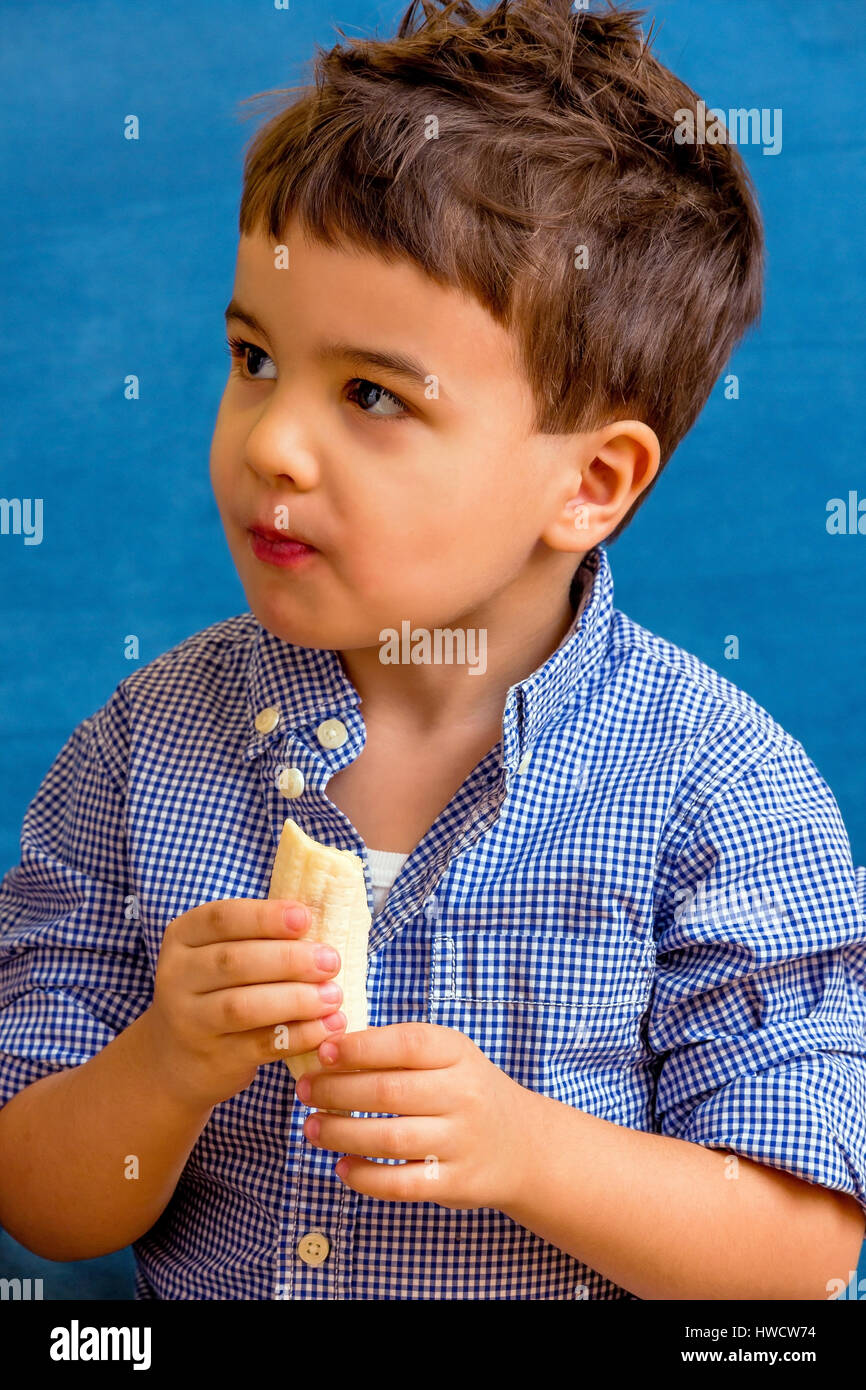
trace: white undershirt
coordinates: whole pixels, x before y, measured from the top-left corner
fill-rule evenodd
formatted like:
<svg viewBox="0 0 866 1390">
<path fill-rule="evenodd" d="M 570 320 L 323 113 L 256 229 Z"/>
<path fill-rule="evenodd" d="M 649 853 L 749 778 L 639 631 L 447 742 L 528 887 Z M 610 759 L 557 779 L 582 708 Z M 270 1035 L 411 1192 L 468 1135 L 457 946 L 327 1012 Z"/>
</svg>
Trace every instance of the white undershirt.
<svg viewBox="0 0 866 1390">
<path fill-rule="evenodd" d="M 374 900 L 374 916 L 380 912 L 390 889 L 409 854 L 377 850 L 367 847 Z"/>
</svg>

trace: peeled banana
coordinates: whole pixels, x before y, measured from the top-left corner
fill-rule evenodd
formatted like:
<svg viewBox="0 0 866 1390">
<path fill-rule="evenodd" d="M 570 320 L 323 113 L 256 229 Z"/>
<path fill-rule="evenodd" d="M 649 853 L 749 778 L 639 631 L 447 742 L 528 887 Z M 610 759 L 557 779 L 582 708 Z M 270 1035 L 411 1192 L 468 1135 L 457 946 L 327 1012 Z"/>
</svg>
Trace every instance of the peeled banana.
<svg viewBox="0 0 866 1390">
<path fill-rule="evenodd" d="M 343 999 L 339 1007 L 346 1016 L 346 1032 L 365 1030 L 368 1025 L 366 982 L 368 940 L 371 921 L 362 860 L 353 852 L 327 846 L 309 837 L 296 822 L 288 817 L 284 822 L 272 869 L 268 897 L 297 901 L 309 907 L 313 920 L 303 939 L 331 945 L 339 952 L 341 964 L 335 980 L 343 989 Z M 304 1073 L 322 1071 L 317 1051 L 294 1055 L 285 1059 L 296 1082 Z"/>
</svg>

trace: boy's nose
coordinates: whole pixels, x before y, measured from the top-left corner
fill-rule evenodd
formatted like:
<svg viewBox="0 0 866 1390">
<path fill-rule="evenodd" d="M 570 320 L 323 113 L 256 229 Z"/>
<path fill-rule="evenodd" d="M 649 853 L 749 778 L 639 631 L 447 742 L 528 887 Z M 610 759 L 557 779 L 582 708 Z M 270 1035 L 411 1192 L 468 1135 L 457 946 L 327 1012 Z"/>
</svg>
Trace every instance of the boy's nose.
<svg viewBox="0 0 866 1390">
<path fill-rule="evenodd" d="M 295 424 L 283 414 L 279 418 L 275 415 L 260 418 L 248 435 L 245 452 L 248 465 L 261 477 L 270 480 L 291 481 L 300 491 L 314 487 L 319 477 L 319 467 L 309 441 L 305 438 L 300 424 Z"/>
</svg>

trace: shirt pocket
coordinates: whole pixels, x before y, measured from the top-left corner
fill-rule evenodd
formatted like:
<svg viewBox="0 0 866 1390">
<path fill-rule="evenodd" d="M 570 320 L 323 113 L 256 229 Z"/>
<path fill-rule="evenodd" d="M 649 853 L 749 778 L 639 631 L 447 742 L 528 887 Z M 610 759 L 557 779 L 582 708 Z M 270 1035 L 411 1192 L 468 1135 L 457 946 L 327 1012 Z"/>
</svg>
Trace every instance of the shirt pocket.
<svg viewBox="0 0 866 1390">
<path fill-rule="evenodd" d="M 466 1033 L 492 1062 L 525 1087 L 606 1118 L 635 1113 L 636 1091 L 644 1089 L 643 1064 L 646 1056 L 640 1027 L 647 1007 L 649 983 L 629 955 L 603 959 L 575 932 L 533 930 L 531 934 L 485 931 L 433 935 L 429 1021 Z"/>
</svg>

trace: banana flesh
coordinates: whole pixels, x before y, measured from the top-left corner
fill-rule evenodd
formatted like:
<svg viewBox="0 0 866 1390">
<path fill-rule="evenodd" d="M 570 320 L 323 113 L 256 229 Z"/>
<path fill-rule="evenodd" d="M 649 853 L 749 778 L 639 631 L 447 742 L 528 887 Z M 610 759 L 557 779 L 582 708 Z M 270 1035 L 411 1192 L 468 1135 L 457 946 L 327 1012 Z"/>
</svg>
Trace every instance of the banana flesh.
<svg viewBox="0 0 866 1390">
<path fill-rule="evenodd" d="M 299 901 L 310 908 L 312 923 L 302 939 L 330 945 L 338 951 L 341 964 L 335 979 L 344 992 L 339 1007 L 346 1016 L 346 1032 L 365 1030 L 368 1025 L 366 982 L 368 940 L 371 922 L 362 860 L 353 852 L 324 845 L 308 836 L 296 822 L 288 817 L 284 822 L 272 869 L 268 897 Z M 295 1081 L 304 1073 L 322 1071 L 317 1051 L 294 1055 L 285 1059 Z"/>
</svg>

